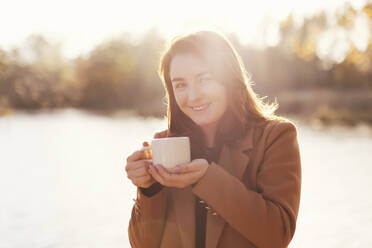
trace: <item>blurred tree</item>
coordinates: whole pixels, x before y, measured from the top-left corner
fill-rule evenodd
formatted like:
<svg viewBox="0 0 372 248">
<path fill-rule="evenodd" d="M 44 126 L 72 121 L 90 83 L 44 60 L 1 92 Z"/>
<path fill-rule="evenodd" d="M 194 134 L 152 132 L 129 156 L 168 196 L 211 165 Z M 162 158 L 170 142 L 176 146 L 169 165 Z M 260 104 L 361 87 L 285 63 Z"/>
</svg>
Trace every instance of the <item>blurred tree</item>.
<svg viewBox="0 0 372 248">
<path fill-rule="evenodd" d="M 67 66 L 61 55 L 60 46 L 51 44 L 43 37 L 39 35 L 33 35 L 28 37 L 23 46 L 12 50 L 9 55 L 1 55 L 6 58 L 6 69 L 1 69 L 0 78 L 0 95 L 7 99 L 7 103 L 12 107 L 17 108 L 35 109 L 40 108 L 53 108 L 67 106 L 76 106 L 77 97 L 73 88 L 72 80 L 67 80 L 65 73 Z M 65 83 L 69 81 L 69 88 Z"/>
<path fill-rule="evenodd" d="M 162 50 L 165 46 L 165 40 L 162 38 L 157 29 L 153 28 L 148 31 L 142 38 L 135 48 L 138 65 L 135 71 L 135 77 L 133 81 L 132 96 L 134 97 L 133 101 L 139 109 L 141 113 L 146 114 L 145 112 L 152 113 L 159 115 L 165 114 L 166 107 L 165 104 L 165 92 L 163 88 L 162 83 L 157 73 L 161 54 Z"/>
<path fill-rule="evenodd" d="M 252 77 L 254 90 L 261 96 L 268 96 L 269 102 L 277 97 L 281 105 L 280 112 L 308 114 L 322 105 L 328 105 L 335 109 L 340 106 L 352 108 L 363 117 L 372 107 L 369 103 L 372 87 L 372 37 L 372 3 L 368 2 L 360 12 L 347 5 L 340 11 L 332 13 L 320 12 L 303 20 L 302 24 L 296 23 L 292 14 L 280 24 L 280 40 L 278 44 L 262 50 L 241 44 L 237 35 L 233 33 L 226 34 L 241 56 L 248 72 Z M 133 40 L 131 35 L 126 33 L 119 37 L 100 44 L 87 55 L 74 60 L 66 61 L 61 54 L 60 45 L 48 42 L 43 36 L 35 35 L 29 37 L 22 46 L 7 52 L 0 50 L 0 106 L 7 106 L 15 108 L 50 108 L 70 106 L 104 110 L 131 109 L 143 115 L 164 116 L 166 107 L 164 100 L 165 93 L 157 73 L 160 55 L 166 44 L 164 39 L 154 27 L 137 40 Z M 357 33 L 355 28 L 367 28 L 360 24 L 361 20 L 368 24 L 369 37 L 367 43 L 356 44 Z M 335 51 L 341 47 L 342 53 L 335 59 Z M 338 37 L 337 32 L 343 34 Z M 323 108 L 322 115 L 326 112 Z"/>
<path fill-rule="evenodd" d="M 4 51 L 0 49 L 0 116 L 4 111 L 5 113 L 5 109 L 8 109 L 10 104 L 9 103 L 9 97 L 6 93 L 7 89 L 6 90 L 6 86 L 3 80 L 8 70 L 9 64 L 8 66 L 9 61 L 8 60 L 7 55 Z"/>
<path fill-rule="evenodd" d="M 134 76 L 134 71 L 138 63 L 136 59 L 135 52 L 133 45 L 124 40 L 112 40 L 101 45 L 94 49 L 86 59 L 81 58 L 76 61 L 76 71 L 77 79 L 82 91 L 81 105 L 88 108 L 109 109 L 119 107 L 132 107 L 132 94 L 131 89 L 135 75 Z"/>
</svg>

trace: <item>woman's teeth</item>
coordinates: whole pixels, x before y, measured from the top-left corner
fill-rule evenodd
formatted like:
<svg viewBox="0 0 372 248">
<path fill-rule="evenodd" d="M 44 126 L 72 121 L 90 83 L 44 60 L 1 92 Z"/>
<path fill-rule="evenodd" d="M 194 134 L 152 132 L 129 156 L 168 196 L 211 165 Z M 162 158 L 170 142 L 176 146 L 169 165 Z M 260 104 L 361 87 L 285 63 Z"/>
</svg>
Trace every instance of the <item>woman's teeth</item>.
<svg viewBox="0 0 372 248">
<path fill-rule="evenodd" d="M 200 111 L 204 109 L 210 105 L 208 104 L 204 104 L 206 105 L 196 106 L 191 108 L 196 111 Z"/>
</svg>

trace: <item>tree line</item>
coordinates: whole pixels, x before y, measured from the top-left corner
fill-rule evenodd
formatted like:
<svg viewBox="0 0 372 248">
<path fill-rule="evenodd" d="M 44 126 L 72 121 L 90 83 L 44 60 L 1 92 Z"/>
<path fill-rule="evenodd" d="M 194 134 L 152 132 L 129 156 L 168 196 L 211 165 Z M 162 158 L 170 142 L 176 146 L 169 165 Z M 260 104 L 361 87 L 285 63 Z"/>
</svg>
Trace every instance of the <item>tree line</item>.
<svg viewBox="0 0 372 248">
<path fill-rule="evenodd" d="M 155 28 L 146 33 L 140 40 L 134 40 L 130 34 L 126 33 L 119 37 L 105 42 L 97 46 L 89 53 L 72 60 L 65 59 L 62 54 L 60 45 L 51 43 L 40 35 L 32 35 L 25 41 L 25 45 L 9 51 L 0 50 L 0 114 L 8 109 L 51 109 L 69 107 L 107 111 L 122 110 L 133 110 L 142 115 L 161 116 L 165 114 L 164 91 L 157 72 L 159 58 L 166 44 L 165 40 Z M 292 15 L 280 23 L 280 43 L 262 50 L 240 43 L 238 37 L 232 33 L 227 35 L 241 55 L 247 69 L 255 83 L 254 90 L 261 96 L 268 96 L 268 101 L 278 100 L 281 113 L 314 116 L 329 122 L 333 118 L 352 124 L 358 121 L 372 122 L 370 115 L 372 111 L 372 37 L 368 41 L 368 45 L 362 50 L 349 40 L 333 40 L 334 46 L 341 42 L 347 44 L 348 48 L 341 61 L 320 54 L 318 41 L 333 30 L 342 30 L 347 34 L 352 31 L 357 18 L 366 18 L 369 22 L 369 30 L 372 31 L 372 3 L 368 2 L 360 12 L 346 4 L 343 10 L 335 14 L 336 23 L 329 23 L 326 13 L 322 12 L 305 19 L 301 26 L 297 26 Z"/>
</svg>

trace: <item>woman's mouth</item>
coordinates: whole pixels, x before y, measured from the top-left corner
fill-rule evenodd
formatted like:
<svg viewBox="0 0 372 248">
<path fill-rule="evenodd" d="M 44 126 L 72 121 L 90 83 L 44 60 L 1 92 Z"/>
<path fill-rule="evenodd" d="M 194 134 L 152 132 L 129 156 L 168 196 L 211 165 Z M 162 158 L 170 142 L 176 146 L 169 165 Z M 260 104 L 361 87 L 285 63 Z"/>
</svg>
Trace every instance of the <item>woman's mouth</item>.
<svg viewBox="0 0 372 248">
<path fill-rule="evenodd" d="M 197 111 L 202 111 L 206 109 L 210 104 L 210 103 L 206 104 L 205 104 L 191 107 L 192 110 Z"/>
</svg>

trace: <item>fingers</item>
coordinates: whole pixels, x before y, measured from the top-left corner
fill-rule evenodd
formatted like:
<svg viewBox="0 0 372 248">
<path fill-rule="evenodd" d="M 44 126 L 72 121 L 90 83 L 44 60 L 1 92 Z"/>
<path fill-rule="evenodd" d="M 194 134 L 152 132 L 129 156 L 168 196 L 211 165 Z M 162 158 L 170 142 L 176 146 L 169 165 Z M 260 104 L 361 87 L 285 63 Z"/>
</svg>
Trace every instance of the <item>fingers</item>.
<svg viewBox="0 0 372 248">
<path fill-rule="evenodd" d="M 147 160 L 137 160 L 139 161 L 130 162 L 129 161 L 125 167 L 125 170 L 128 172 L 132 170 L 135 170 L 142 167 L 148 168 L 149 166 L 152 162 Z"/>
<path fill-rule="evenodd" d="M 141 187 L 141 186 L 149 184 L 152 180 L 151 175 L 147 174 L 147 175 L 139 177 L 134 178 L 131 180 L 133 184 L 139 187 Z"/>
<path fill-rule="evenodd" d="M 151 163 L 152 162 L 142 160 L 130 163 L 129 169 L 127 172 L 127 176 L 132 182 L 132 183 L 138 187 L 146 188 L 152 185 L 155 181 L 149 173 L 148 168 Z"/>
<path fill-rule="evenodd" d="M 165 181 L 164 179 L 159 173 L 155 166 L 151 165 L 150 164 L 149 172 L 155 180 L 164 186 L 166 186 L 168 185 L 165 185 Z"/>
<path fill-rule="evenodd" d="M 144 143 L 143 141 L 143 146 L 149 146 L 149 143 L 145 141 Z"/>
<path fill-rule="evenodd" d="M 178 165 L 173 169 L 172 170 L 173 173 L 177 173 L 178 174 L 183 173 L 187 173 L 195 171 L 195 167 L 190 165 L 191 164 L 181 164 L 179 165 Z"/>
<path fill-rule="evenodd" d="M 149 171 L 153 178 L 161 184 L 168 187 L 172 187 L 183 188 L 193 183 L 200 177 L 200 173 L 199 171 L 181 174 L 178 174 L 170 173 L 160 165 L 155 165 L 157 166 L 151 166 Z"/>
<path fill-rule="evenodd" d="M 206 160 L 202 159 L 196 159 L 192 161 L 193 162 L 178 165 L 171 171 L 178 174 L 183 173 L 195 172 L 201 170 L 202 168 L 205 164 Z"/>
<path fill-rule="evenodd" d="M 146 142 L 143 142 L 143 148 L 139 150 L 134 152 L 134 153 L 127 157 L 127 163 L 125 167 L 125 169 L 127 173 L 127 177 L 131 180 L 133 184 L 139 187 L 144 187 L 144 188 L 148 187 L 154 183 L 155 182 L 151 175 L 150 175 L 148 171 L 149 165 L 153 162 L 145 159 L 150 159 L 152 158 L 151 153 L 151 151 L 147 149 L 143 149 L 149 146 L 150 146 L 148 142 L 144 141 Z"/>
<path fill-rule="evenodd" d="M 151 148 L 149 148 L 150 144 L 149 143 L 145 141 L 144 143 L 143 141 L 143 146 L 140 150 L 145 152 L 145 154 L 148 159 L 152 159 L 152 155 Z"/>
<path fill-rule="evenodd" d="M 149 154 L 145 148 L 146 147 L 150 146 L 148 142 L 146 141 L 144 141 L 143 144 L 143 148 L 137 151 L 136 151 L 129 156 L 127 158 L 127 162 L 131 162 L 136 161 L 142 159 L 147 159 Z"/>
<path fill-rule="evenodd" d="M 127 162 L 132 162 L 143 159 L 147 159 L 147 158 L 146 154 L 144 150 L 138 150 L 140 151 L 136 151 L 131 155 L 127 157 Z"/>
<path fill-rule="evenodd" d="M 176 179 L 175 181 L 174 175 L 169 173 L 160 165 L 152 166 L 154 165 L 150 166 L 149 172 L 153 177 L 154 179 L 164 186 L 170 187 L 174 187 L 178 186 L 178 183 Z"/>
<path fill-rule="evenodd" d="M 145 154 L 146 159 L 152 159 L 152 153 L 150 148 L 147 148 L 147 146 L 142 147 L 139 151 L 144 152 Z"/>
<path fill-rule="evenodd" d="M 148 170 L 148 166 L 141 166 L 143 167 L 139 167 L 139 168 L 127 171 L 127 176 L 130 180 L 131 179 L 138 177 L 149 175 Z"/>
<path fill-rule="evenodd" d="M 174 177 L 173 175 L 175 174 L 172 174 L 167 171 L 166 170 L 163 166 L 159 165 L 157 165 L 155 166 L 160 175 L 166 180 L 168 181 L 172 181 Z"/>
</svg>

